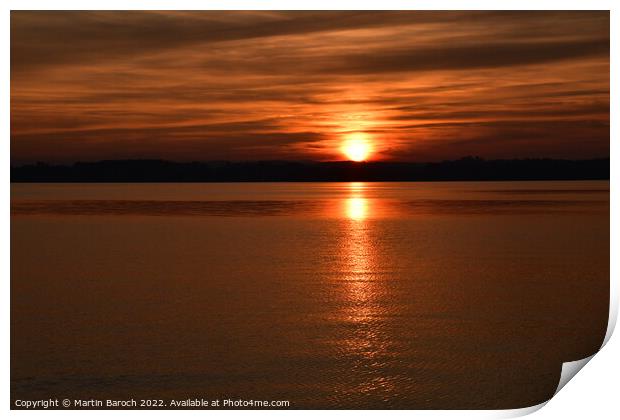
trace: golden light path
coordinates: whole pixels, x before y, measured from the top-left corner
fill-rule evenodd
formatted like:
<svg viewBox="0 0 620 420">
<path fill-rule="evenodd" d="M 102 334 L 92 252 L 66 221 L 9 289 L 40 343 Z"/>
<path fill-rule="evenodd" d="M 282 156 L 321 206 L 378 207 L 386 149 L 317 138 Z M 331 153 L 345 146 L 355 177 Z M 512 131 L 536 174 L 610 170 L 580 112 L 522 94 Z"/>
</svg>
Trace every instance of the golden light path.
<svg viewBox="0 0 620 420">
<path fill-rule="evenodd" d="M 343 225 L 345 232 L 342 245 L 343 288 L 347 304 L 342 314 L 343 319 L 351 325 L 351 332 L 343 341 L 344 351 L 348 354 L 355 354 L 360 360 L 360 371 L 354 373 L 363 375 L 364 379 L 347 391 L 356 395 L 377 391 L 388 396 L 395 388 L 393 379 L 383 371 L 382 365 L 388 351 L 389 338 L 380 320 L 386 316 L 386 310 L 381 303 L 386 286 L 381 275 L 381 258 L 376 241 L 376 235 L 373 231 L 373 201 L 369 196 L 369 184 L 361 182 L 354 182 L 347 185 L 348 195 L 343 201 L 345 219 Z"/>
<path fill-rule="evenodd" d="M 346 206 L 347 204 L 347 215 L 350 219 L 357 220 L 362 220 L 366 218 L 368 211 L 368 204 L 366 199 L 361 197 L 352 197 L 347 199 Z"/>
<path fill-rule="evenodd" d="M 349 195 L 344 202 L 347 220 L 344 225 L 346 230 L 346 240 L 343 247 L 345 260 L 346 276 L 351 300 L 354 304 L 349 316 L 357 322 L 362 322 L 366 321 L 369 300 L 372 294 L 373 282 L 373 269 L 375 257 L 371 239 L 369 237 L 369 227 L 367 218 L 369 217 L 369 203 L 365 193 L 366 185 L 362 183 L 350 183 L 348 187 Z"/>
<path fill-rule="evenodd" d="M 346 136 L 341 148 L 342 151 L 347 158 L 352 161 L 359 162 L 367 160 L 372 152 L 373 151 L 372 144 L 367 134 L 363 133 L 351 133 Z"/>
</svg>

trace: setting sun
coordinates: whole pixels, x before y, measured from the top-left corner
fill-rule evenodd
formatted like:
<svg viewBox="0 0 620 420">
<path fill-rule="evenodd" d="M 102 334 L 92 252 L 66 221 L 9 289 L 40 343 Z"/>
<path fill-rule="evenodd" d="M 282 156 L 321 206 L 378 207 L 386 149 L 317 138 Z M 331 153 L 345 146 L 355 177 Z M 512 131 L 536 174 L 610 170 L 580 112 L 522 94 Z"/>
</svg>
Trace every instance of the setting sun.
<svg viewBox="0 0 620 420">
<path fill-rule="evenodd" d="M 367 136 L 363 133 L 355 133 L 348 136 L 347 137 L 342 145 L 342 151 L 349 160 L 359 162 L 367 160 L 369 156 L 372 151 L 371 145 L 369 141 Z"/>
</svg>

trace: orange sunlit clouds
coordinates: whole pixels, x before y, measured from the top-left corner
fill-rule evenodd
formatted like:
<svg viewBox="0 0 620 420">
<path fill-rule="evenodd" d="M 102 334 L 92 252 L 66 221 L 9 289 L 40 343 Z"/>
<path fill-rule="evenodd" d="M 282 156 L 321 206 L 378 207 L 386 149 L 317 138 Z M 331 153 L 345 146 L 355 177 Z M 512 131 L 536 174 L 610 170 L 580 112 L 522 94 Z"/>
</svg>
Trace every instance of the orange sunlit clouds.
<svg viewBox="0 0 620 420">
<path fill-rule="evenodd" d="M 482 12 L 424 11 L 366 12 L 296 12 L 262 11 L 229 12 L 119 11 L 16 11 L 11 13 L 11 163 L 148 158 L 178 160 L 351 160 L 433 161 L 475 155 L 490 158 L 546 157 L 565 158 L 605 157 L 609 155 L 609 11 Z"/>
</svg>

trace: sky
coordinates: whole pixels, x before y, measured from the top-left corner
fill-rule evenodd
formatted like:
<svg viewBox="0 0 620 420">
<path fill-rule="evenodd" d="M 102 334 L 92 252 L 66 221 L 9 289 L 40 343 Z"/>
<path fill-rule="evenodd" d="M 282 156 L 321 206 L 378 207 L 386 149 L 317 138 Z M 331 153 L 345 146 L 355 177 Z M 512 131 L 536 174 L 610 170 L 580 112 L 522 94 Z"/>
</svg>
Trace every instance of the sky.
<svg viewBox="0 0 620 420">
<path fill-rule="evenodd" d="M 396 12 L 290 12 L 268 11 L 215 12 L 101 11 L 12 11 L 11 18 L 11 164 L 41 161 L 60 163 L 109 159 L 162 159 L 182 161 L 232 160 L 345 160 L 342 143 L 361 140 L 369 147 L 368 160 L 397 161 L 433 161 L 472 156 L 487 158 L 588 158 L 609 157 L 609 13 L 605 11 L 495 12 L 418 11 Z"/>
</svg>

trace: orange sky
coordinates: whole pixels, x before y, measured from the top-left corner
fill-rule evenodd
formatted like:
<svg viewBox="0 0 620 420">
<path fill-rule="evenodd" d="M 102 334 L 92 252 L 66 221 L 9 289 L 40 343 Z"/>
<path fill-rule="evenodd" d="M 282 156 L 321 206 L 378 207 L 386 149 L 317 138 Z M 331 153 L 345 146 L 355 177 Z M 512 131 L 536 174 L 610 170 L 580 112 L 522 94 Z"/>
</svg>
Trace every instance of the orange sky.
<svg viewBox="0 0 620 420">
<path fill-rule="evenodd" d="M 539 157 L 574 158 L 607 157 L 609 153 L 609 13 L 599 12 L 152 12 L 11 12 L 11 157 L 13 164 L 37 161 L 59 162 L 129 158 L 160 158 L 174 160 L 230 160 L 283 159 L 342 160 L 341 144 L 354 133 L 360 133 L 372 143 L 372 160 L 427 161 L 478 155 L 487 158 Z"/>
</svg>

